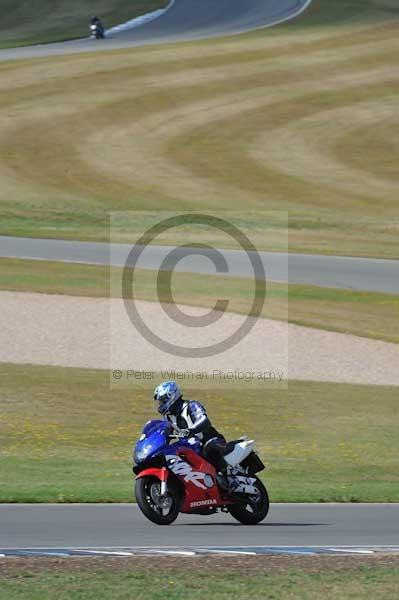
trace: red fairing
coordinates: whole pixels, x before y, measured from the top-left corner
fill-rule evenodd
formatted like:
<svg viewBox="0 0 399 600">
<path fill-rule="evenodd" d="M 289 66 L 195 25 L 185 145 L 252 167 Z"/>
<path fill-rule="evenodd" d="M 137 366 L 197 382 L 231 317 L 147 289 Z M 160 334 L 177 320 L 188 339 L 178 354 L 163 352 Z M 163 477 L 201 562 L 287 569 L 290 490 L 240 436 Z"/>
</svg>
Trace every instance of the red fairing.
<svg viewBox="0 0 399 600">
<path fill-rule="evenodd" d="M 137 475 L 137 478 L 139 478 L 147 476 L 154 476 L 160 480 L 161 481 L 166 481 L 169 476 L 169 471 L 164 467 L 160 468 L 149 468 L 142 471 Z"/>
<path fill-rule="evenodd" d="M 180 461 L 169 467 L 183 483 L 185 487 L 185 499 L 180 512 L 189 513 L 196 510 L 206 508 L 210 508 L 230 503 L 228 501 L 222 500 L 216 482 L 216 470 L 210 463 L 190 449 L 186 448 L 177 451 L 177 456 L 184 461 L 183 465 Z"/>
</svg>

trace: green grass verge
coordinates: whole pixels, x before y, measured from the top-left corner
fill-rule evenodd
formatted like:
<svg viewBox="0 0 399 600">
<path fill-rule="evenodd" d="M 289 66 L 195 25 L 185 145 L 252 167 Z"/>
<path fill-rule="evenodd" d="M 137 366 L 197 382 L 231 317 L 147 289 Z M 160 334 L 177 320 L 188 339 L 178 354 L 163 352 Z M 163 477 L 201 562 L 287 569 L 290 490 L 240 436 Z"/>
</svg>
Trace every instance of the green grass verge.
<svg viewBox="0 0 399 600">
<path fill-rule="evenodd" d="M 384 20 L 389 12 L 394 16 L 399 14 L 399 6 L 396 0 L 336 0 L 332 3 L 331 0 L 313 0 L 307 10 L 294 21 L 286 23 L 279 27 L 325 27 L 358 23 L 360 20 L 364 22 L 378 23 L 379 20 Z"/>
<path fill-rule="evenodd" d="M 267 287 L 267 296 L 262 316 L 280 320 L 287 320 L 296 324 L 399 343 L 399 298 L 392 295 L 300 285 L 289 285 L 269 283 Z M 111 275 L 108 267 L 102 266 L 8 259 L 0 259 L 0 290 L 7 290 L 94 297 L 109 297 L 111 288 L 113 296 L 120 296 L 121 268 L 112 268 Z M 186 305 L 213 307 L 218 298 L 229 298 L 229 311 L 248 315 L 253 300 L 254 286 L 251 279 L 200 275 L 176 272 L 172 279 L 173 295 L 176 302 Z M 136 270 L 135 275 L 135 294 L 138 299 L 158 301 L 156 290 L 157 271 Z"/>
<path fill-rule="evenodd" d="M 136 600 L 186 600 L 202 600 L 204 596 L 217 600 L 243 599 L 315 600 L 327 594 L 337 600 L 345 599 L 360 600 L 369 597 L 378 600 L 394 598 L 399 584 L 399 569 L 394 566 L 358 566 L 349 571 L 330 571 L 327 567 L 317 572 L 305 572 L 291 567 L 284 572 L 269 572 L 266 565 L 263 572 L 247 574 L 230 570 L 214 573 L 211 567 L 201 573 L 199 567 L 189 566 L 190 574 L 180 571 L 169 570 L 149 573 L 142 568 L 135 569 L 133 565 L 122 572 L 104 568 L 100 563 L 93 573 L 63 570 L 55 572 L 48 567 L 42 571 L 32 571 L 20 565 L 19 570 L 14 569 L 14 577 L 2 579 L 0 583 L 0 597 L 9 600 L 52 600 L 55 596 L 60 600 L 125 600 L 132 598 Z"/>
<path fill-rule="evenodd" d="M 110 27 L 127 21 L 138 15 L 166 6 L 168 0 L 59 0 L 55 2 L 51 0 L 20 1 L 16 2 L 12 0 L 0 0 L 0 11 L 2 16 L 0 24 L 0 48 L 57 41 L 74 38 L 88 36 L 88 24 L 91 17 L 96 14 L 102 18 L 106 27 Z"/>
<path fill-rule="evenodd" d="M 0 502 L 115 502 L 132 500 L 131 448 L 145 422 L 157 415 L 149 391 L 140 388 L 110 389 L 108 373 L 103 371 L 49 367 L 18 366 L 3 364 L 0 368 L 0 447 Z M 186 384 L 186 396 L 203 400 L 215 425 L 231 439 L 245 433 L 253 437 L 268 468 L 262 475 L 267 483 L 273 501 L 399 501 L 398 485 L 399 449 L 398 429 L 399 413 L 394 388 L 291 381 L 287 390 L 269 389 L 265 395 L 249 388 L 238 399 L 229 390 L 197 391 Z"/>
</svg>

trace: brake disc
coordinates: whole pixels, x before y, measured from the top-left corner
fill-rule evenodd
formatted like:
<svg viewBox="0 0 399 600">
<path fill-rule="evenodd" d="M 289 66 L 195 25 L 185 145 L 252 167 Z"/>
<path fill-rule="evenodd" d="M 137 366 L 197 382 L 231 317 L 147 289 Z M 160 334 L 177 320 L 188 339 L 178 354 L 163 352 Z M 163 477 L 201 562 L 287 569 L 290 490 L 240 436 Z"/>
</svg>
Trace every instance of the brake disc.
<svg viewBox="0 0 399 600">
<path fill-rule="evenodd" d="M 154 504 L 161 508 L 166 509 L 170 508 L 172 503 L 172 499 L 167 495 L 162 496 L 160 492 L 160 485 L 157 483 L 153 483 L 150 489 L 150 494 Z"/>
<path fill-rule="evenodd" d="M 153 483 L 151 486 L 150 490 L 150 494 L 151 498 L 156 505 L 159 505 L 160 497 L 160 485 L 157 483 Z"/>
</svg>

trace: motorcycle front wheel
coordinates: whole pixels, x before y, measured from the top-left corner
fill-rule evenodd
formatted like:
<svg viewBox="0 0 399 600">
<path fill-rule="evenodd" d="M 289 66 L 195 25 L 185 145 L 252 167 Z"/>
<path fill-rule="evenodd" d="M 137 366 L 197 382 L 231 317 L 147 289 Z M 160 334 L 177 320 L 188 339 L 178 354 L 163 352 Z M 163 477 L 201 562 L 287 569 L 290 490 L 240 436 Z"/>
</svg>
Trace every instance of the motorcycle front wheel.
<svg viewBox="0 0 399 600">
<path fill-rule="evenodd" d="M 136 479 L 135 492 L 137 504 L 144 515 L 151 521 L 159 525 L 169 525 L 176 519 L 179 513 L 179 500 L 175 490 L 168 490 L 167 505 L 162 505 L 160 497 L 160 490 L 161 482 L 156 477 L 149 476 Z"/>
<path fill-rule="evenodd" d="M 270 505 L 267 490 L 261 481 L 257 477 L 255 485 L 258 491 L 257 497 L 248 496 L 244 501 L 229 506 L 229 511 L 232 516 L 241 523 L 247 525 L 255 525 L 262 521 L 268 514 Z"/>
</svg>

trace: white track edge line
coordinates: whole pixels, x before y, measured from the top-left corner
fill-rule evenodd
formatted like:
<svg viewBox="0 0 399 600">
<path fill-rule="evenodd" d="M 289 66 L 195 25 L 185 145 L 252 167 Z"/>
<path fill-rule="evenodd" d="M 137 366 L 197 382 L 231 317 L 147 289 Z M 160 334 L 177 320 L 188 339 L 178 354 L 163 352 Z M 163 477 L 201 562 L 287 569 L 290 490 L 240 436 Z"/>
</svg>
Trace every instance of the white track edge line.
<svg viewBox="0 0 399 600">
<path fill-rule="evenodd" d="M 130 30 L 138 27 L 145 24 L 153 21 L 161 17 L 173 7 L 175 3 L 175 0 L 170 0 L 169 4 L 163 9 L 161 9 L 140 15 L 124 23 L 115 26 L 105 30 L 106 37 L 108 34 L 112 35 L 112 34 Z"/>
</svg>

